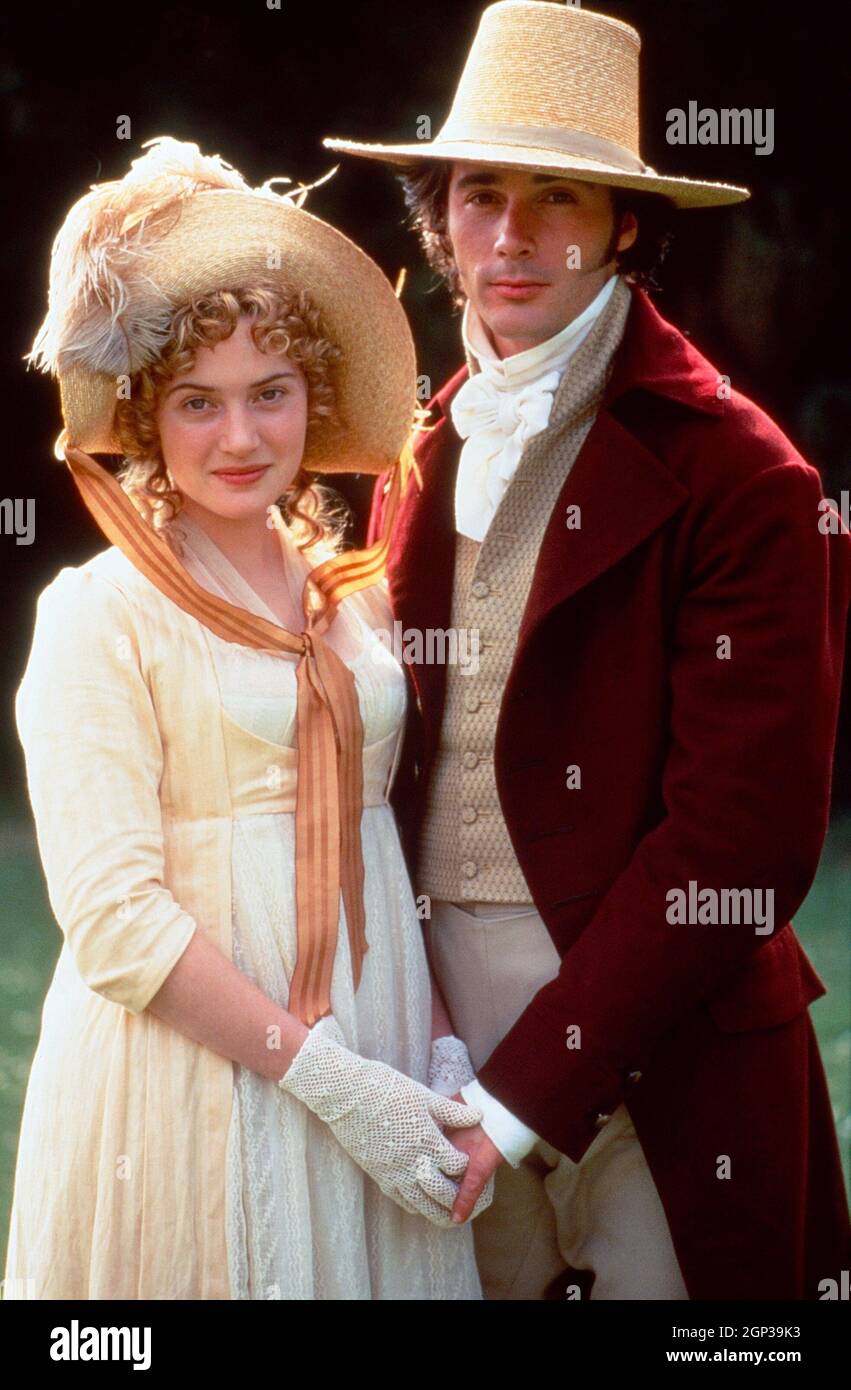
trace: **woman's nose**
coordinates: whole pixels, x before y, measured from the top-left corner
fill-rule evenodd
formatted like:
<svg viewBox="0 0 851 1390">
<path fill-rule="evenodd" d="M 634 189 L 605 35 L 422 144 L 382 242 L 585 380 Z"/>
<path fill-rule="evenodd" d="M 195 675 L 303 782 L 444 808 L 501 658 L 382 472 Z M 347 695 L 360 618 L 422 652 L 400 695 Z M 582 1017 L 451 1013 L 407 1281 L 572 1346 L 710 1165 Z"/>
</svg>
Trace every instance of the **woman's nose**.
<svg viewBox="0 0 851 1390">
<path fill-rule="evenodd" d="M 227 410 L 223 422 L 220 438 L 220 448 L 222 452 L 234 455 L 248 455 L 257 447 L 258 433 L 250 410 L 247 406 L 235 405 Z"/>
</svg>

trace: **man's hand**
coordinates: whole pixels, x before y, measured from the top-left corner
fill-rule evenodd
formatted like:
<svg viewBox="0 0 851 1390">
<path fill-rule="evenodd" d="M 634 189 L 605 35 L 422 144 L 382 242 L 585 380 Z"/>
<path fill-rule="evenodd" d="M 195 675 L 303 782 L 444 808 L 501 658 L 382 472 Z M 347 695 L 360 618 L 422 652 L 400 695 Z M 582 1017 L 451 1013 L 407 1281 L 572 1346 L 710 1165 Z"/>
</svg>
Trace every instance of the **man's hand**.
<svg viewBox="0 0 851 1390">
<path fill-rule="evenodd" d="M 499 1165 L 506 1160 L 486 1134 L 481 1125 L 466 1128 L 445 1131 L 446 1136 L 455 1147 L 469 1156 L 469 1161 L 460 1184 L 459 1193 L 452 1209 L 453 1221 L 462 1222 L 468 1219 L 479 1196 Z M 452 1099 L 462 1104 L 466 1103 L 461 1093 L 457 1092 Z"/>
</svg>

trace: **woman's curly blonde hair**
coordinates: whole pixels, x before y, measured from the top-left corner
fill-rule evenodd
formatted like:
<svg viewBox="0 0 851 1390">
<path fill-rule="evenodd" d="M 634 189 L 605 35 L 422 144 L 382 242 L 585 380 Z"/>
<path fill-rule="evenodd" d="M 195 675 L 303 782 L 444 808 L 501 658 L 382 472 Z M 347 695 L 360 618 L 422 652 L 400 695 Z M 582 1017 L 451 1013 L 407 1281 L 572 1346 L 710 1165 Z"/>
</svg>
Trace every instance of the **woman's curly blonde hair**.
<svg viewBox="0 0 851 1390">
<path fill-rule="evenodd" d="M 171 479 L 163 457 L 155 415 L 164 388 L 170 380 L 192 367 L 197 349 L 216 345 L 233 334 L 242 315 L 252 319 L 251 336 L 259 351 L 284 354 L 303 371 L 308 386 L 308 431 L 316 421 L 337 418 L 332 371 L 342 356 L 340 349 L 322 335 L 319 311 L 305 291 L 288 293 L 277 284 L 259 282 L 247 287 L 220 290 L 194 298 L 173 312 L 169 343 L 151 364 L 131 375 L 129 396 L 116 404 L 116 429 L 126 460 L 116 479 L 155 528 L 165 532 L 181 510 L 182 498 Z M 295 542 L 304 553 L 316 547 L 338 551 L 349 515 L 342 498 L 299 468 L 291 486 L 278 502 Z"/>
</svg>

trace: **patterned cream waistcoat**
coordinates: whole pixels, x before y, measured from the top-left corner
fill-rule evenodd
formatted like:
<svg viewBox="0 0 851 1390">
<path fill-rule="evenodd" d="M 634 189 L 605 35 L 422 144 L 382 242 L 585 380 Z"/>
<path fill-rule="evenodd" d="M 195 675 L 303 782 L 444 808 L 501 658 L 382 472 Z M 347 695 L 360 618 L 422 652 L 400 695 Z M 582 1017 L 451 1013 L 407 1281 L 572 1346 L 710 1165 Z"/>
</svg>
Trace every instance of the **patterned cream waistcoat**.
<svg viewBox="0 0 851 1390">
<path fill-rule="evenodd" d="M 450 625 L 466 661 L 448 662 L 445 708 L 419 843 L 417 892 L 450 901 L 532 902 L 532 897 L 513 848 L 499 802 L 494 773 L 494 741 L 501 700 L 514 657 L 518 634 L 545 530 L 565 480 L 595 419 L 625 326 L 632 293 L 621 278 L 594 327 L 566 367 L 555 395 L 548 426 L 529 441 L 482 543 L 458 533 Z M 470 372 L 478 368 L 469 353 Z M 478 655 L 475 660 L 475 630 L 478 634 Z"/>
</svg>

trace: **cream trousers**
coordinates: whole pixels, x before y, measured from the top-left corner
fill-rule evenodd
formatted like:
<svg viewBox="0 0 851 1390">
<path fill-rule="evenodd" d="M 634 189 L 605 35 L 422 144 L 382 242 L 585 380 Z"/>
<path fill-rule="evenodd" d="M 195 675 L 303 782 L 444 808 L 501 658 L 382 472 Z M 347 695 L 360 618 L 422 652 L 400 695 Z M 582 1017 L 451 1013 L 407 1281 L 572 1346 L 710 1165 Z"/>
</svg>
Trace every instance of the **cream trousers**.
<svg viewBox="0 0 851 1390">
<path fill-rule="evenodd" d="M 627 1300 L 688 1300 L 688 1295 L 676 1258 L 664 1210 L 625 1104 L 620 1105 L 577 1164 L 541 1140 L 516 1169 L 504 1162 L 496 1172 L 494 1202 L 473 1224 L 477 1261 L 486 1299 L 542 1300 L 548 1285 L 568 1267 L 595 1273 L 590 1299 Z M 430 937 L 434 967 L 457 1034 L 466 1042 L 475 1068 L 481 1066 L 539 989 L 558 973 L 560 959 L 541 917 L 530 904 L 455 903 L 432 900 Z"/>
</svg>

